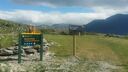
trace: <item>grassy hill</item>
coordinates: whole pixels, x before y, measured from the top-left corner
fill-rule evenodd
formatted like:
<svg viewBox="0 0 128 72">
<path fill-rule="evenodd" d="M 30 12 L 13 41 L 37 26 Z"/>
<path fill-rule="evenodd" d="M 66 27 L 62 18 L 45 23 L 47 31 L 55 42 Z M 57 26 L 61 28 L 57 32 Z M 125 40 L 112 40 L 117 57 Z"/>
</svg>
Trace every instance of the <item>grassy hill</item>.
<svg viewBox="0 0 128 72">
<path fill-rule="evenodd" d="M 17 23 L 10 21 L 0 19 L 0 34 L 14 33 L 18 33 L 20 31 L 26 31 L 26 25 L 22 25 L 24 24 Z"/>
<path fill-rule="evenodd" d="M 128 45 L 128 40 L 126 39 L 120 38 L 108 37 L 92 35 L 86 35 L 84 36 L 78 36 L 76 37 L 77 43 L 76 55 L 80 58 L 87 60 L 98 61 L 104 61 L 116 64 L 117 66 L 121 66 L 125 68 L 127 71 L 128 69 L 128 47 L 127 49 Z M 56 35 L 45 35 L 45 38 L 48 39 L 49 42 L 52 42 L 56 45 L 49 49 L 53 52 L 55 52 L 55 55 L 59 57 L 67 57 L 72 55 L 72 36 Z"/>
<path fill-rule="evenodd" d="M 22 25 L 24 24 L 17 23 L 10 21 L 0 19 L 0 48 L 1 48 L 5 47 L 3 48 L 11 46 L 18 41 L 15 39 L 17 38 L 17 34 L 20 32 L 26 31 L 27 29 L 27 25 Z"/>
</svg>

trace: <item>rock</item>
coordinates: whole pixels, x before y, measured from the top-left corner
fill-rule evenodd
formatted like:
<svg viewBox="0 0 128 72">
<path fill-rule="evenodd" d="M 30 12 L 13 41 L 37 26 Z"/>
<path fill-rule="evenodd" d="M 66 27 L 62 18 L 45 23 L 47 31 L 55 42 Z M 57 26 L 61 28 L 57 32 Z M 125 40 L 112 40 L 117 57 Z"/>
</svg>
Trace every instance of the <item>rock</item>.
<svg viewBox="0 0 128 72">
<path fill-rule="evenodd" d="M 14 50 L 18 50 L 18 46 L 17 45 L 14 49 Z"/>
<path fill-rule="evenodd" d="M 7 56 L 14 55 L 18 55 L 18 44 L 16 45 L 11 47 L 5 48 L 0 49 L 0 56 Z M 22 51 L 22 55 L 30 54 L 34 54 L 38 52 L 40 52 L 40 45 L 35 45 L 37 46 L 23 46 Z M 46 52 L 47 52 L 50 46 L 51 46 L 50 42 L 49 44 L 45 38 L 43 40 L 43 51 Z"/>
<path fill-rule="evenodd" d="M 49 43 L 45 43 L 44 46 L 50 46 L 50 44 Z"/>
<path fill-rule="evenodd" d="M 28 54 L 33 54 L 37 51 L 36 50 L 32 48 L 31 48 L 24 49 L 25 53 Z"/>
<path fill-rule="evenodd" d="M 8 70 L 6 69 L 9 69 L 6 64 L 0 63 L 0 72 L 7 72 Z"/>
<path fill-rule="evenodd" d="M 23 47 L 25 54 L 33 54 L 37 51 L 31 46 L 25 46 L 27 47 Z"/>
<path fill-rule="evenodd" d="M 15 46 L 13 50 L 12 48 L 13 54 L 13 55 L 17 55 L 18 53 L 18 46 Z"/>
<path fill-rule="evenodd" d="M 32 46 L 27 46 L 23 47 L 23 49 L 30 49 L 34 47 Z"/>
<path fill-rule="evenodd" d="M 44 46 L 43 47 L 44 52 L 47 52 L 49 48 L 50 47 L 46 45 Z"/>
<path fill-rule="evenodd" d="M 24 49 L 23 48 L 21 49 L 22 53 L 21 55 L 25 57 L 26 55 L 26 53 Z"/>
<path fill-rule="evenodd" d="M 13 55 L 13 51 L 12 50 L 2 49 L 0 51 L 0 56 L 8 56 Z"/>
<path fill-rule="evenodd" d="M 44 37 L 43 42 L 43 43 L 47 43 L 47 41 Z"/>
<path fill-rule="evenodd" d="M 17 55 L 18 53 L 18 49 L 16 50 L 15 48 L 13 51 L 13 55 Z"/>
<path fill-rule="evenodd" d="M 7 50 L 14 50 L 16 48 L 14 47 L 8 47 Z"/>
</svg>

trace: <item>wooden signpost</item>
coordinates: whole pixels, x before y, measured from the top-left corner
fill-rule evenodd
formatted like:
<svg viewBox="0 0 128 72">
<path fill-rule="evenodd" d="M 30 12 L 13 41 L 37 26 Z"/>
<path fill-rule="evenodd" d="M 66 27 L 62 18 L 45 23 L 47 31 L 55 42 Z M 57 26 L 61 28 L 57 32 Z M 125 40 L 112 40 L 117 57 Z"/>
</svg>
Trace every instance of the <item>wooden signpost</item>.
<svg viewBox="0 0 128 72">
<path fill-rule="evenodd" d="M 72 37 L 73 41 L 72 39 L 73 43 L 73 49 L 72 47 L 73 51 L 72 49 L 73 53 L 73 56 L 77 58 L 79 60 L 80 60 L 78 56 L 76 54 L 77 41 L 76 38 L 78 34 L 80 38 L 81 35 L 84 31 L 84 26 L 76 25 L 69 25 L 69 34 L 72 35 L 73 39 Z"/>
<path fill-rule="evenodd" d="M 69 25 L 69 34 L 70 32 L 73 38 L 73 51 L 72 49 L 73 53 L 73 56 L 76 56 L 76 37 L 77 31 L 76 31 L 78 27 L 73 25 Z"/>
</svg>

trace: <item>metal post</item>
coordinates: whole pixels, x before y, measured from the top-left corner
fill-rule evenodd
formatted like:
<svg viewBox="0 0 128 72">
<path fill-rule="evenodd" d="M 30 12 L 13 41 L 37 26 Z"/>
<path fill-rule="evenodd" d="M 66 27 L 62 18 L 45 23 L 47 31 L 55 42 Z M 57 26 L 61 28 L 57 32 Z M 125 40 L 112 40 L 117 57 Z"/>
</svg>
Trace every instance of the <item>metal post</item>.
<svg viewBox="0 0 128 72">
<path fill-rule="evenodd" d="M 76 56 L 76 37 L 77 36 L 73 35 L 73 56 Z"/>
<path fill-rule="evenodd" d="M 19 39 L 18 52 L 18 63 L 21 63 L 21 34 L 19 34 Z"/>
<path fill-rule="evenodd" d="M 41 34 L 41 42 L 40 53 L 40 61 L 44 60 L 43 59 L 43 34 Z"/>
</svg>

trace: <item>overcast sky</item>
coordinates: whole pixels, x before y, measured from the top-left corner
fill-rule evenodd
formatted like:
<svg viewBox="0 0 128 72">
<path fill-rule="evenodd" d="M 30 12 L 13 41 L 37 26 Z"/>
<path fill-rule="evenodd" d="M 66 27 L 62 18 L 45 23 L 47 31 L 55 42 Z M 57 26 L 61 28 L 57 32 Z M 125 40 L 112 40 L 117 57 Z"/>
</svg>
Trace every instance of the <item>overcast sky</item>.
<svg viewBox="0 0 128 72">
<path fill-rule="evenodd" d="M 28 23 L 29 24 L 56 24 L 60 23 L 71 24 L 86 24 L 91 21 L 95 19 L 104 19 L 112 15 L 119 14 L 117 13 L 123 14 L 127 14 L 128 12 L 128 0 L 0 0 L 0 18 L 3 19 L 10 20 L 18 22 Z"/>
</svg>

